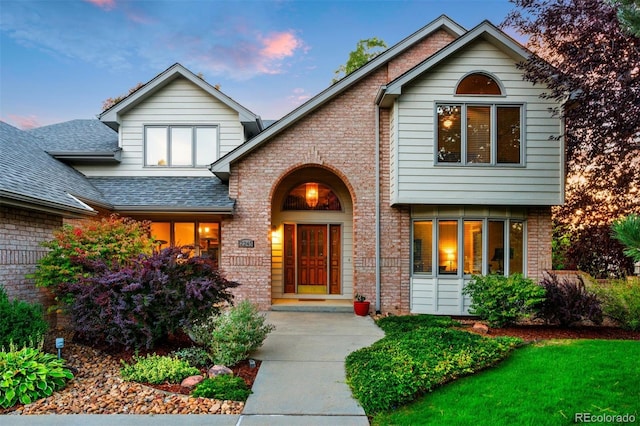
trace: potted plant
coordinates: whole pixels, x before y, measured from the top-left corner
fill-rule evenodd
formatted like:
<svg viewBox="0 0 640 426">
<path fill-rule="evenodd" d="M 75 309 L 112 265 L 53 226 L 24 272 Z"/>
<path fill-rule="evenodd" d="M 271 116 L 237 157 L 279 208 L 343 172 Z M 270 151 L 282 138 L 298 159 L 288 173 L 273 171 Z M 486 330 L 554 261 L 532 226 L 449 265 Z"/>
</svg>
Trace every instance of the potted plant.
<svg viewBox="0 0 640 426">
<path fill-rule="evenodd" d="M 359 293 L 354 294 L 354 311 L 356 315 L 362 316 L 366 316 L 369 314 L 370 302 L 366 300 L 366 296 Z"/>
</svg>

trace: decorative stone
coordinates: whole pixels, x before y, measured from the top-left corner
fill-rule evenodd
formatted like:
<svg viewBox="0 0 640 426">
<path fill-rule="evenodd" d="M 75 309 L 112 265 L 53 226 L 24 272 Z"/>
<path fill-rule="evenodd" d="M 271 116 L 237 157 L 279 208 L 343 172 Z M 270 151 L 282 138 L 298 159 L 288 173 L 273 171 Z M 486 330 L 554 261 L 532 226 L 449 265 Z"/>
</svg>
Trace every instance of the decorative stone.
<svg viewBox="0 0 640 426">
<path fill-rule="evenodd" d="M 489 327 L 486 325 L 482 323 L 476 322 L 472 327 L 474 331 L 484 334 L 488 334 L 489 332 Z"/>
<path fill-rule="evenodd" d="M 232 375 L 233 371 L 227 367 L 222 365 L 215 365 L 208 370 L 208 375 L 210 379 L 219 375 Z"/>
<path fill-rule="evenodd" d="M 204 377 L 201 375 L 193 375 L 195 376 L 190 376 L 184 379 L 181 383 L 181 387 L 192 388 L 196 386 L 196 385 L 204 380 Z"/>
</svg>

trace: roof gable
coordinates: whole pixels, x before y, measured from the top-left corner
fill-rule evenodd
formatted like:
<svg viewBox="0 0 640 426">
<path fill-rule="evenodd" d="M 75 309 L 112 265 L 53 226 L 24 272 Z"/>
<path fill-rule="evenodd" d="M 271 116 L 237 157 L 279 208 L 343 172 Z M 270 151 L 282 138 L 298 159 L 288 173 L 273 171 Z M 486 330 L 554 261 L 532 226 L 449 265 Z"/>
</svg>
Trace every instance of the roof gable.
<svg viewBox="0 0 640 426">
<path fill-rule="evenodd" d="M 98 115 L 98 118 L 104 123 L 115 130 L 118 129 L 122 115 L 129 111 L 177 78 L 184 78 L 191 82 L 216 99 L 230 108 L 238 112 L 240 120 L 246 126 L 257 126 L 258 131 L 262 129 L 260 117 L 250 111 L 180 64 L 176 63 L 142 86 L 137 90 L 110 108 Z"/>
<path fill-rule="evenodd" d="M 357 70 L 338 81 L 269 127 L 252 139 L 229 153 L 211 165 L 210 170 L 222 180 L 228 180 L 230 172 L 230 165 L 248 154 L 269 140 L 313 111 L 319 108 L 361 80 L 429 35 L 439 30 L 444 30 L 458 38 L 467 31 L 445 15 L 441 15 L 440 17 L 385 51 Z"/>
<path fill-rule="evenodd" d="M 476 40 L 480 39 L 484 39 L 497 46 L 511 56 L 517 61 L 524 60 L 530 55 L 529 51 L 517 42 L 508 36 L 488 21 L 484 21 L 473 29 L 468 32 L 428 58 L 424 61 L 385 86 L 381 88 L 376 99 L 377 104 L 383 106 L 389 106 L 397 96 L 401 95 L 403 86 L 412 82 L 425 72 L 466 47 Z"/>
</svg>

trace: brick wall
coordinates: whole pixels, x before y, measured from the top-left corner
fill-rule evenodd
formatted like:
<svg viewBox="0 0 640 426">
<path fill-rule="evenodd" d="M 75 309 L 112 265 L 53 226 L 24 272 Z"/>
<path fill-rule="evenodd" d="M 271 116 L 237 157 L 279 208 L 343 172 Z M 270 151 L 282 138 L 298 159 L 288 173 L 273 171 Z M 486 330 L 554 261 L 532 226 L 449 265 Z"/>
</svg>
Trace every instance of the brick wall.
<svg viewBox="0 0 640 426">
<path fill-rule="evenodd" d="M 266 144 L 232 166 L 229 185 L 231 198 L 236 199 L 236 212 L 233 219 L 222 222 L 222 251 L 221 268 L 229 278 L 243 284 L 236 291 L 238 298 L 250 298 L 265 310 L 271 305 L 271 200 L 279 182 L 293 170 L 307 166 L 323 167 L 340 177 L 350 191 L 353 204 L 353 242 L 354 292 L 364 293 L 372 302 L 376 297 L 375 202 L 376 175 L 375 170 L 376 139 L 375 131 L 376 111 L 374 100 L 379 87 L 411 68 L 450 42 L 454 38 L 440 30 L 397 57 L 387 66 L 379 69 L 272 139 Z M 389 182 L 388 157 L 389 153 L 388 112 L 383 111 L 381 118 L 381 226 L 381 300 L 383 312 L 409 312 L 409 246 L 410 218 L 408 209 L 391 208 L 389 204 Z M 237 241 L 246 237 L 255 241 L 254 248 L 239 248 Z"/>
<path fill-rule="evenodd" d="M 529 208 L 527 219 L 527 266 L 528 276 L 536 280 L 540 280 L 543 276 L 544 272 L 552 270 L 552 232 L 551 209 L 550 207 Z"/>
<path fill-rule="evenodd" d="M 40 242 L 52 239 L 54 230 L 62 225 L 62 220 L 60 216 L 4 206 L 0 206 L 0 284 L 4 285 L 10 299 L 16 298 L 31 302 L 39 302 L 48 307 L 52 300 L 50 296 L 46 290 L 37 288 L 32 280 L 25 276 L 34 272 L 37 262 L 47 251 L 39 245 Z"/>
</svg>

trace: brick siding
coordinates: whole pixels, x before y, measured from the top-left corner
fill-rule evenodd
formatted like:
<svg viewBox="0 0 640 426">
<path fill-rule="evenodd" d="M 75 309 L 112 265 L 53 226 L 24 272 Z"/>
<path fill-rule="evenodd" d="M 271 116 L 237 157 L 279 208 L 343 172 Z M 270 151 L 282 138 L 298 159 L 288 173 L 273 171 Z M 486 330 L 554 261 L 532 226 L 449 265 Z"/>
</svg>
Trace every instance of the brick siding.
<svg viewBox="0 0 640 426">
<path fill-rule="evenodd" d="M 62 216 L 32 211 L 6 206 L 0 206 L 0 284 L 4 286 L 10 299 L 19 299 L 24 301 L 41 303 L 45 306 L 49 306 L 52 302 L 51 295 L 44 289 L 37 288 L 32 280 L 26 276 L 35 272 L 37 262 L 45 255 L 46 249 L 40 246 L 41 242 L 52 239 L 54 230 L 62 225 Z"/>
</svg>

